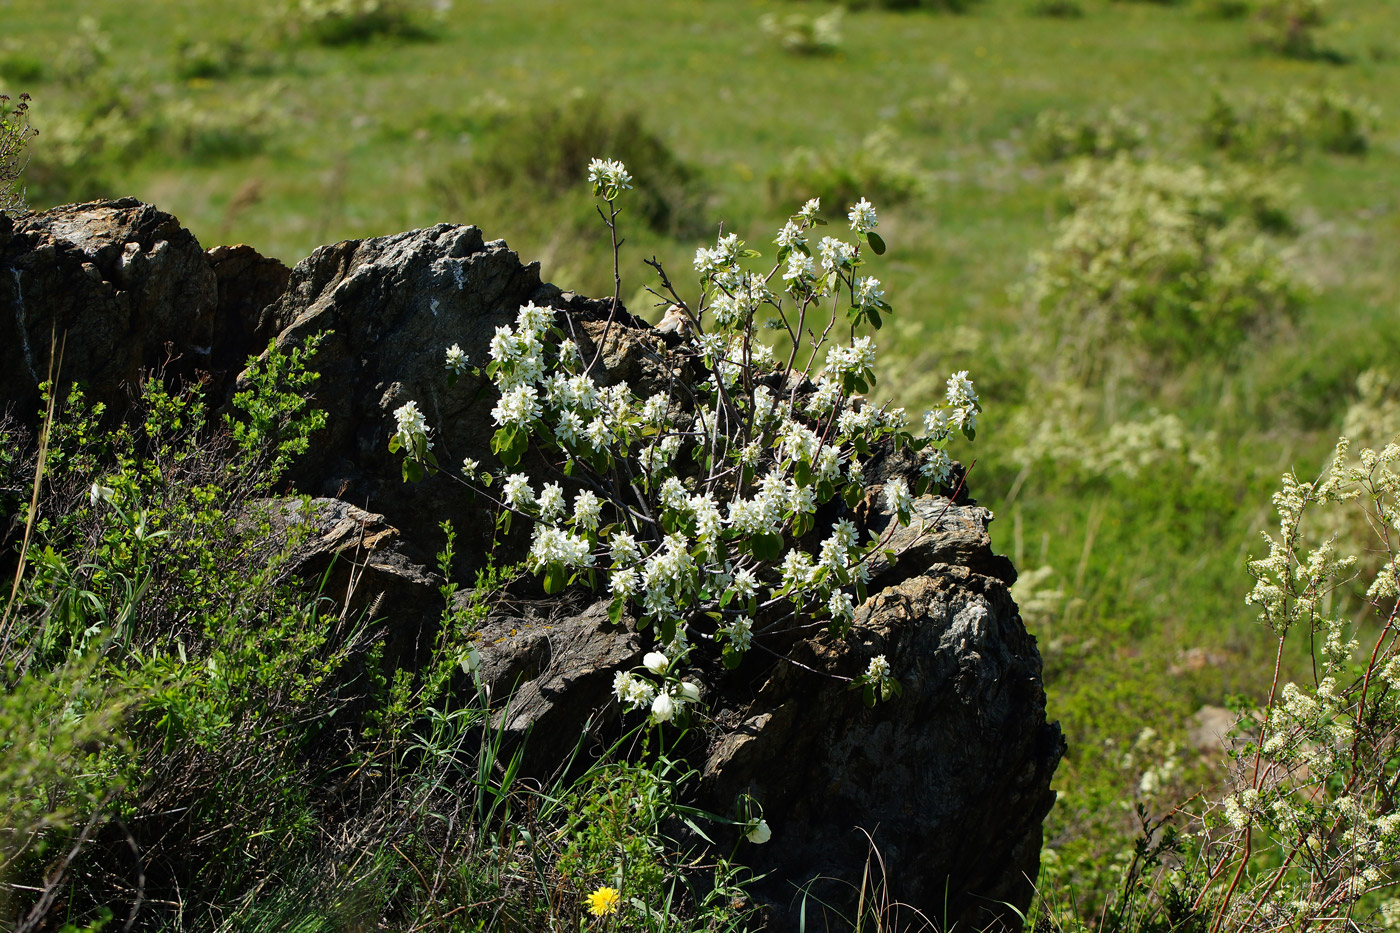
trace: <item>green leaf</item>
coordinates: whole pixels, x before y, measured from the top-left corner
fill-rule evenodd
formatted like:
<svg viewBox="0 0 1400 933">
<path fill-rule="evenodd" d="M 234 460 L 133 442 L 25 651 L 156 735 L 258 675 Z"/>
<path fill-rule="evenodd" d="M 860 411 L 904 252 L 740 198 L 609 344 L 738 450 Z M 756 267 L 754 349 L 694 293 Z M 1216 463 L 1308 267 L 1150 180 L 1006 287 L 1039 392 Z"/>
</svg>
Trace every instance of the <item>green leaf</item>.
<svg viewBox="0 0 1400 933">
<path fill-rule="evenodd" d="M 736 594 L 733 589 L 726 589 L 722 595 L 721 595 L 718 603 L 721 609 L 726 608 L 732 600 Z"/>
<path fill-rule="evenodd" d="M 883 239 L 876 233 L 871 231 L 867 233 L 867 241 L 876 255 L 884 255 L 887 247 Z"/>
<path fill-rule="evenodd" d="M 861 500 L 862 490 L 858 484 L 850 483 L 843 488 L 843 498 L 848 508 L 855 509 Z"/>
<path fill-rule="evenodd" d="M 722 650 L 722 662 L 725 668 L 732 670 L 738 667 L 744 655 L 726 643 Z"/>
<path fill-rule="evenodd" d="M 875 308 L 867 309 L 867 314 L 872 325 L 877 330 L 882 327 L 882 319 L 880 314 Z"/>
<path fill-rule="evenodd" d="M 554 595 L 563 590 L 566 583 L 566 575 L 563 565 L 555 560 L 548 565 L 544 578 L 544 588 L 547 595 Z"/>
<path fill-rule="evenodd" d="M 774 533 L 761 533 L 751 538 L 751 546 L 754 556 L 761 561 L 770 562 L 778 560 L 782 553 L 783 547 L 783 539 L 781 535 Z"/>
<path fill-rule="evenodd" d="M 611 624 L 615 625 L 619 625 L 621 621 L 623 611 L 625 607 L 625 601 L 620 597 L 614 598 L 609 608 L 608 617 Z"/>
</svg>

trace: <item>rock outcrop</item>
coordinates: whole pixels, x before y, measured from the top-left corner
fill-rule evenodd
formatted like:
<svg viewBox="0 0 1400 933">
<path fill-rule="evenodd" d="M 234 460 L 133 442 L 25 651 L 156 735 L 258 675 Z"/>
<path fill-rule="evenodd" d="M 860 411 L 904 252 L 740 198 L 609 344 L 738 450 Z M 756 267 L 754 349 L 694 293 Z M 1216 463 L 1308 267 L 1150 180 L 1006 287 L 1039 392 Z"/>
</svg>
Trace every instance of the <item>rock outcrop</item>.
<svg viewBox="0 0 1400 933">
<path fill-rule="evenodd" d="M 157 369 L 176 379 L 214 378 L 214 395 L 245 365 L 248 353 L 262 351 L 273 334 L 256 329 L 263 307 L 282 293 L 288 272 L 281 263 L 260 256 L 249 247 L 223 247 L 207 255 L 194 236 L 171 215 L 132 198 L 68 205 L 15 219 L 0 216 L 0 398 L 26 420 L 37 411 L 38 385 L 49 377 L 51 344 L 61 344 L 60 382 L 81 381 L 90 398 L 116 408 L 123 406 L 143 373 Z"/>
<path fill-rule="evenodd" d="M 442 618 L 440 580 L 423 557 L 441 547 L 440 521 L 451 519 L 466 557 L 456 579 L 469 580 L 494 535 L 494 515 L 443 476 L 406 486 L 388 446 L 395 408 L 414 399 L 427 417 L 440 463 L 472 457 L 490 470 L 494 391 L 472 375 L 448 387 L 443 370 L 444 349 L 457 343 L 475 365 L 485 365 L 490 338 L 528 301 L 554 308 L 585 350 L 604 343 L 601 383 L 626 379 L 643 392 L 689 376 L 676 334 L 659 334 L 625 313 L 608 322 L 609 307 L 541 282 L 538 268 L 473 227 L 448 225 L 322 247 L 290 271 L 244 247 L 205 251 L 170 216 L 131 200 L 63 207 L 0 227 L 0 297 L 7 400 L 26 403 L 45 374 L 49 331 L 66 332 L 65 370 L 82 373 L 106 402 L 143 369 L 163 362 L 215 374 L 216 395 L 225 399 L 233 386 L 218 379 L 274 336 L 283 349 L 326 334 L 313 363 L 328 425 L 295 469 L 298 491 L 315 496 L 308 514 L 280 513 L 307 531 L 299 558 L 307 575 L 332 570 L 348 609 L 383 617 L 396 656 L 409 659 Z M 1046 722 L 1039 655 L 1007 590 L 1016 571 L 990 547 L 990 513 L 964 496 L 920 498 L 910 527 L 892 529 L 893 561 L 880 557 L 850 638 L 810 637 L 791 644 L 779 660 L 754 652 L 733 672 L 702 662 L 686 675 L 701 682 L 708 719 L 687 753 L 699 773 L 698 804 L 731 815 L 738 800 L 755 800 L 774 831 L 773 844 L 743 850 L 762 880 L 773 929 L 797 929 L 800 898 L 842 903 L 864 874 L 872 841 L 885 860 L 887 894 L 943 925 L 972 929 L 1015 927 L 1036 875 L 1043 818 L 1054 800 L 1049 782 L 1064 748 L 1059 728 Z M 606 604 L 577 591 L 565 601 L 522 598 L 494 611 L 479 630 L 480 679 L 498 702 L 498 724 L 509 742 L 526 741 L 527 769 L 542 775 L 562 765 L 585 729 L 618 731 L 626 724 L 610 693 L 614 673 L 637 666 L 651 634 L 608 622 Z M 877 654 L 888 658 L 904 691 L 898 699 L 867 709 L 848 684 Z M 876 486 L 850 515 L 864 531 L 881 532 L 892 522 Z M 896 455 L 871 457 L 866 474 L 877 484 L 913 466 Z M 550 465 L 526 460 L 525 468 L 545 476 Z"/>
</svg>

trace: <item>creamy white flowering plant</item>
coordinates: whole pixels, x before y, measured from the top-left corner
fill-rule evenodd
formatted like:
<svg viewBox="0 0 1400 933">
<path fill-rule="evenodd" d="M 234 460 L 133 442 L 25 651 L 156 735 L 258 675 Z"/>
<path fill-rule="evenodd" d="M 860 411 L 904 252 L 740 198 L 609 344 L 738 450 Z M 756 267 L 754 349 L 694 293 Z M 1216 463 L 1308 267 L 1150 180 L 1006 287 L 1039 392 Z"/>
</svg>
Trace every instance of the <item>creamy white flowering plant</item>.
<svg viewBox="0 0 1400 933">
<path fill-rule="evenodd" d="M 1369 894 L 1394 888 L 1400 862 L 1400 558 L 1400 443 L 1363 451 L 1353 460 L 1343 437 L 1328 472 L 1312 483 L 1287 474 L 1273 502 L 1280 518 L 1278 533 L 1266 536 L 1269 554 L 1248 564 L 1256 583 L 1248 598 L 1277 641 L 1274 679 L 1264 704 L 1242 717 L 1232 790 L 1208 815 L 1197 907 L 1215 915 L 1212 929 L 1354 929 L 1366 913 L 1360 901 Z M 1356 556 L 1339 553 L 1336 534 L 1318 539 L 1312 514 L 1336 509 L 1362 511 L 1374 535 L 1367 569 L 1361 571 Z M 1303 676 L 1286 677 L 1289 639 L 1306 639 L 1312 661 Z"/>
<path fill-rule="evenodd" d="M 914 497 L 952 482 L 953 464 L 946 450 L 958 434 L 973 439 L 982 407 L 966 371 L 948 378 L 945 405 L 925 415 L 917 437 L 902 409 L 872 404 L 863 397 L 875 386 L 875 346 L 870 335 L 891 311 L 880 281 L 864 273 L 869 256 L 884 253 L 876 208 L 864 199 L 849 208 L 841 235 L 817 236 L 824 222 L 815 198 L 789 219 L 777 234 L 775 256 L 763 267 L 751 268 L 760 255 L 730 233 L 697 250 L 693 263 L 700 283 L 693 297 L 683 296 L 653 259 L 660 280 L 653 292 L 680 324 L 681 346 L 670 351 L 671 364 L 686 375 L 643 393 L 624 382 L 605 383 L 598 369 L 619 309 L 620 278 L 601 337 L 564 313 L 530 303 L 520 308 L 514 324 L 496 329 L 483 370 L 495 387 L 493 451 L 503 467 L 495 476 L 469 461 L 459 477 L 468 487 L 498 504 L 502 530 L 517 516 L 532 521 L 527 564 L 550 594 L 579 581 L 611 593 L 611 619 L 655 628 L 658 650 L 638 672 L 619 674 L 613 689 L 619 701 L 661 723 L 679 715 L 699 693 L 674 673 L 694 647 L 716 651 L 730 668 L 764 640 L 825 627 L 840 636 L 850 628 L 870 577 L 870 560 L 898 526 L 892 520 L 880 536 L 861 531 L 850 517 L 867 492 L 865 462 L 882 445 L 913 450 L 920 466 L 913 485 L 898 477 L 885 481 L 879 500 L 903 524 L 910 520 Z M 430 429 L 413 401 L 399 409 L 391 450 L 403 452 L 406 480 L 440 469 L 433 455 Z M 632 178 L 619 162 L 596 159 L 588 167 L 588 181 L 607 206 L 599 212 L 613 233 L 615 269 L 619 204 Z M 854 683 L 866 686 L 869 701 L 894 695 L 896 675 L 881 656 Z M 520 469 L 522 457 L 534 447 L 556 470 L 543 482 Z M 449 380 L 468 372 L 466 355 L 457 345 L 445 351 Z M 764 325 L 787 337 L 781 354 L 758 337 Z"/>
</svg>

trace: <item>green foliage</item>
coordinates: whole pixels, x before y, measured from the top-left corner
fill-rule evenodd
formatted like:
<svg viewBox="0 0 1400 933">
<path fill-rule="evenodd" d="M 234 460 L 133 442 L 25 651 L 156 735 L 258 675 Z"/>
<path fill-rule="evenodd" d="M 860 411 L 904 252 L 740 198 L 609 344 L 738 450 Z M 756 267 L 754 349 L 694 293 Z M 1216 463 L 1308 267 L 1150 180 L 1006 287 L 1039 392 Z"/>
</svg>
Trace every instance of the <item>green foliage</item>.
<svg viewBox="0 0 1400 933">
<path fill-rule="evenodd" d="M 1233 159 L 1272 162 L 1296 160 L 1309 149 L 1344 155 L 1364 155 L 1371 146 L 1371 138 L 1379 127 L 1379 110 L 1369 100 L 1348 94 L 1333 87 L 1326 87 L 1316 90 L 1295 89 L 1284 95 L 1259 96 L 1240 103 L 1231 102 L 1218 89 L 1213 92 L 1211 106 L 1202 124 L 1202 135 L 1207 145 L 1224 152 Z"/>
<path fill-rule="evenodd" d="M 816 15 L 793 13 L 781 15 L 774 13 L 764 14 L 759 21 L 760 28 L 780 44 L 785 51 L 800 55 L 831 55 L 840 50 L 842 43 L 841 23 L 843 10 L 838 7 L 826 14 Z"/>
<path fill-rule="evenodd" d="M 1259 0 L 1254 12 L 1254 29 L 1250 37 L 1255 46 L 1284 56 L 1296 58 L 1312 58 L 1321 56 L 1323 50 L 1317 45 L 1316 29 L 1325 22 L 1325 0 Z"/>
<path fill-rule="evenodd" d="M 907 10 L 926 9 L 935 11 L 962 14 L 970 12 L 981 0 L 841 0 L 848 9 L 858 10 L 872 8 L 902 11 Z"/>
<path fill-rule="evenodd" d="M 1284 261 L 1274 234 L 1289 223 L 1279 191 L 1266 178 L 1239 168 L 1213 173 L 1199 166 L 1180 168 L 1153 162 L 1139 164 L 1120 158 L 1112 163 L 1082 163 L 1071 172 L 1065 187 L 1074 211 L 1060 223 L 1052 248 L 1037 255 L 1029 289 L 1030 299 L 1082 378 L 1098 378 L 1114 355 L 1108 350 L 1141 351 L 1178 359 L 1207 352 L 1226 356 L 1254 332 L 1285 324 L 1298 309 L 1303 293 Z"/>
<path fill-rule="evenodd" d="M 816 196 L 829 208 L 851 204 L 863 196 L 884 205 L 896 205 L 923 198 L 928 186 L 912 161 L 904 153 L 904 148 L 892 129 L 883 127 L 865 137 L 859 145 L 845 149 L 801 147 L 792 151 L 768 174 L 767 187 L 770 203 L 795 204 Z"/>
<path fill-rule="evenodd" d="M 616 106 L 600 95 L 578 93 L 556 102 L 539 102 L 526 107 L 506 109 L 494 118 L 490 131 L 469 158 L 450 165 L 433 184 L 448 202 L 463 210 L 478 200 L 559 198 L 571 204 L 576 222 L 591 229 L 597 221 L 590 201 L 579 196 L 579 168 L 600 153 L 639 167 L 629 199 L 629 214 L 635 215 L 651 230 L 676 234 L 695 229 L 697 211 L 707 195 L 696 170 L 681 159 L 664 139 L 646 127 L 639 110 Z"/>
<path fill-rule="evenodd" d="M 366 43 L 376 39 L 425 40 L 434 38 L 439 24 L 439 7 L 423 0 L 290 0 L 284 21 L 286 30 L 293 38 L 327 46 L 341 46 Z"/>
<path fill-rule="evenodd" d="M 1081 156 L 1099 158 L 1109 158 L 1121 153 L 1131 153 L 1141 147 L 1146 139 L 1146 130 L 1139 124 L 1132 121 L 1119 109 L 1113 107 L 1102 118 L 1090 115 L 1075 119 L 1060 111 L 1054 110 L 1041 111 L 1028 140 L 1028 150 L 1032 158 L 1041 163 L 1050 163 Z"/>
<path fill-rule="evenodd" d="M 27 144 L 38 133 L 29 123 L 28 113 L 30 97 L 27 93 L 21 93 L 18 100 L 12 104 L 8 95 L 0 95 L 0 213 L 13 216 L 24 213 L 27 209 L 25 190 L 21 180 L 29 158 L 25 150 Z"/>
<path fill-rule="evenodd" d="M 1076 0 L 1031 0 L 1027 8 L 1032 15 L 1062 19 L 1077 19 L 1084 17 L 1084 11 L 1081 3 Z"/>
</svg>

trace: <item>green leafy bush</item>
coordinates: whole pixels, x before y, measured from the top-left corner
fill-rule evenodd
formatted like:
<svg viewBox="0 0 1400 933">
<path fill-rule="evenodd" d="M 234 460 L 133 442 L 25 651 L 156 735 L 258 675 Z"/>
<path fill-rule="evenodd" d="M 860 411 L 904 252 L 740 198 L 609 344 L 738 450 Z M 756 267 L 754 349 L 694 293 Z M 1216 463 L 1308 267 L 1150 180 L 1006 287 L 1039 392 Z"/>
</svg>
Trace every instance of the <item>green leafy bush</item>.
<svg viewBox="0 0 1400 933">
<path fill-rule="evenodd" d="M 852 10 L 866 9 L 871 7 L 892 10 L 906 10 L 925 9 L 959 14 L 969 12 L 981 0 L 842 0 L 843 5 Z"/>
<path fill-rule="evenodd" d="M 636 177 L 631 210 L 653 231 L 675 234 L 690 231 L 707 193 L 696 170 L 680 158 L 665 140 L 647 128 L 638 110 L 619 108 L 598 95 L 582 94 L 562 100 L 499 110 L 477 142 L 471 155 L 448 166 L 434 182 L 434 187 L 454 209 L 464 210 L 477 200 L 537 201 L 546 196 L 577 199 L 575 217 L 591 227 L 597 220 L 592 206 L 578 195 L 578 167 L 599 151 L 648 167 Z"/>
<path fill-rule="evenodd" d="M 1074 168 L 1065 184 L 1072 211 L 1060 224 L 1052 247 L 1036 255 L 1028 293 L 1062 360 L 1082 379 L 1098 378 L 1108 360 L 1127 367 L 1142 365 L 1141 351 L 1170 359 L 1229 353 L 1255 331 L 1287 322 L 1300 303 L 1304 292 L 1285 263 L 1275 234 L 1288 230 L 1289 220 L 1280 194 L 1264 177 L 1237 167 L 1215 174 L 1199 166 L 1180 168 L 1156 162 L 1135 163 L 1121 157 L 1112 163 L 1084 162 Z"/>
<path fill-rule="evenodd" d="M 924 196 L 928 186 L 912 160 L 900 154 L 902 148 L 894 131 L 886 126 L 870 134 L 857 146 L 846 149 L 817 149 L 806 147 L 795 149 L 768 175 L 767 183 L 770 205 L 799 203 L 814 197 L 829 205 L 850 204 L 863 197 L 872 197 L 884 204 L 901 204 Z"/>
<path fill-rule="evenodd" d="M 1039 114 L 1028 141 L 1028 149 L 1032 158 L 1041 163 L 1049 163 L 1082 156 L 1107 159 L 1120 153 L 1130 153 L 1141 147 L 1147 138 L 1144 126 L 1130 120 L 1120 109 L 1113 108 L 1101 117 L 1088 115 L 1075 119 L 1058 110 L 1046 110 Z"/>
<path fill-rule="evenodd" d="M 1250 39 L 1255 46 L 1285 56 L 1297 58 L 1311 58 L 1319 56 L 1322 51 L 1317 44 L 1316 29 L 1325 22 L 1325 0 L 1260 0 L 1254 12 L 1255 27 Z"/>
<path fill-rule="evenodd" d="M 1267 162 L 1293 160 L 1310 148 L 1337 154 L 1360 155 L 1366 153 L 1379 122 L 1379 110 L 1368 100 L 1330 87 L 1316 90 L 1295 89 L 1284 95 L 1259 96 L 1241 103 L 1232 103 L 1219 90 L 1213 91 L 1211 107 L 1202 124 L 1202 136 L 1208 145 L 1236 159 L 1253 159 Z"/>
<path fill-rule="evenodd" d="M 285 26 L 291 37 L 327 46 L 339 46 L 363 43 L 379 38 L 422 40 L 433 38 L 440 23 L 440 6 L 421 0 L 292 0 L 285 16 Z"/>
<path fill-rule="evenodd" d="M 1027 9 L 1033 15 L 1052 18 L 1071 19 L 1083 18 L 1084 14 L 1083 5 L 1076 0 L 1032 0 Z"/>
<path fill-rule="evenodd" d="M 839 51 L 843 41 L 841 32 L 842 10 L 839 6 L 827 14 L 810 16 L 802 13 L 792 13 L 781 15 L 770 13 L 764 14 L 759 21 L 760 28 L 779 43 L 786 52 L 803 55 L 829 55 Z"/>
</svg>

